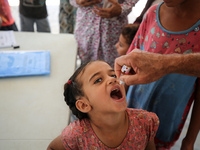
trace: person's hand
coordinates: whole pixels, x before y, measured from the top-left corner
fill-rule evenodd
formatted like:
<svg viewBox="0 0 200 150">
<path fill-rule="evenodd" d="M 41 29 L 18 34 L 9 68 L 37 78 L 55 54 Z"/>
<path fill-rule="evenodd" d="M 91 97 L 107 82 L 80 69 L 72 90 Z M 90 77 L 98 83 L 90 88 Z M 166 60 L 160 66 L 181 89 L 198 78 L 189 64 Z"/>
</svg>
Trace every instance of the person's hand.
<svg viewBox="0 0 200 150">
<path fill-rule="evenodd" d="M 101 0 L 76 0 L 76 2 L 79 6 L 86 7 L 91 6 L 97 4 L 101 2 Z"/>
<path fill-rule="evenodd" d="M 166 74 L 165 69 L 163 69 L 164 64 L 161 62 L 162 58 L 160 57 L 163 55 L 143 51 L 138 49 L 134 49 L 133 51 L 126 55 L 124 55 L 115 59 L 115 72 L 118 78 L 123 81 L 128 85 L 145 84 L 152 82 L 157 80 Z M 134 73 L 130 75 L 124 75 L 120 76 L 121 74 L 121 69 L 123 65 L 127 65 L 126 66 L 132 67 Z"/>
<path fill-rule="evenodd" d="M 115 0 L 109 0 L 107 1 L 112 3 L 112 6 L 108 8 L 101 8 L 94 6 L 95 9 L 93 10 L 94 12 L 95 13 L 99 16 L 105 18 L 110 18 L 115 17 L 120 15 L 122 11 L 121 5 Z"/>
</svg>

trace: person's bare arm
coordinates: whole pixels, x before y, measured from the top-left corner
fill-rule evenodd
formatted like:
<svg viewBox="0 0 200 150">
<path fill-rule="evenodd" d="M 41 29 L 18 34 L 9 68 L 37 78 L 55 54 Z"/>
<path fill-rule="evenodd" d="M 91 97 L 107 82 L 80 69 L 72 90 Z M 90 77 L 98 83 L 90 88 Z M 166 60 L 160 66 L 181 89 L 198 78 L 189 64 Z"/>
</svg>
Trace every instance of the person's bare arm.
<svg viewBox="0 0 200 150">
<path fill-rule="evenodd" d="M 198 85 L 197 88 L 195 92 L 196 93 L 195 96 L 194 106 L 193 107 L 192 114 L 188 130 L 186 135 L 182 142 L 181 150 L 190 150 L 194 149 L 194 144 L 195 142 L 200 129 L 200 121 L 199 117 L 200 111 L 200 88 Z"/>
<path fill-rule="evenodd" d="M 65 150 L 65 149 L 61 140 L 61 135 L 59 136 L 52 141 L 47 148 L 47 150 Z"/>
<path fill-rule="evenodd" d="M 169 58 L 168 60 L 169 62 L 169 67 L 171 67 L 171 69 L 169 69 L 170 73 L 178 73 L 188 75 L 199 77 L 200 77 L 200 53 L 192 53 L 190 54 L 183 54 L 171 55 L 173 56 L 172 59 L 172 63 Z M 178 65 L 176 62 L 177 59 Z"/>
<path fill-rule="evenodd" d="M 110 18 L 115 17 L 120 15 L 122 11 L 121 5 L 115 0 L 107 0 L 112 3 L 112 6 L 108 8 L 102 8 L 94 6 L 95 9 L 93 10 L 94 12 L 95 13 L 99 16 L 105 18 Z"/>
<path fill-rule="evenodd" d="M 76 2 L 79 6 L 86 7 L 91 6 L 97 4 L 101 2 L 101 0 L 76 0 Z"/>
<path fill-rule="evenodd" d="M 200 53 L 186 54 L 169 54 L 165 55 L 147 52 L 138 49 L 134 49 L 132 52 L 126 55 L 116 58 L 115 63 L 115 71 L 118 78 L 119 78 L 123 81 L 128 85 L 143 84 L 145 84 L 156 81 L 165 75 L 171 73 L 177 73 L 194 76 L 200 77 Z M 121 71 L 121 67 L 124 65 L 132 67 L 134 74 L 130 75 L 124 75 L 120 77 Z"/>
<path fill-rule="evenodd" d="M 146 150 L 156 150 L 155 144 L 153 139 L 152 141 L 149 141 L 145 149 Z"/>
</svg>

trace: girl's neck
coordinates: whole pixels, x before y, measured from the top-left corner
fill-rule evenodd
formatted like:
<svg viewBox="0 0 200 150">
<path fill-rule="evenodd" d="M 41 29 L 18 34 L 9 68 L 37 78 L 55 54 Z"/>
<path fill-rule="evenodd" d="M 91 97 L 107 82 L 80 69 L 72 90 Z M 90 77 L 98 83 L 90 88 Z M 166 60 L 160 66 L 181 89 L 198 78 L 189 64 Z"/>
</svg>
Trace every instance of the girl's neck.
<svg viewBox="0 0 200 150">
<path fill-rule="evenodd" d="M 99 139 L 103 143 L 107 146 L 110 147 L 116 147 L 120 145 L 123 141 L 127 134 L 128 129 L 129 125 L 129 121 L 127 112 L 126 111 L 124 112 L 119 114 L 115 116 L 113 115 L 108 116 L 104 116 L 96 117 L 95 119 L 91 119 L 90 122 L 92 128 L 94 132 Z"/>
<path fill-rule="evenodd" d="M 159 19 L 161 24 L 166 30 L 175 32 L 184 31 L 192 27 L 200 18 L 200 11 L 199 13 L 200 1 L 198 0 L 194 0 L 192 1 L 197 1 L 193 3 L 188 0 L 182 4 L 175 6 L 171 7 L 167 6 L 168 5 L 164 3 L 160 6 L 159 15 Z"/>
<path fill-rule="evenodd" d="M 170 10 L 172 11 L 173 9 L 173 13 L 177 14 L 175 15 L 189 14 L 193 13 L 199 10 L 199 6 L 200 2 L 199 0 L 186 0 L 180 4 L 179 4 L 172 6 L 168 6 L 165 2 L 163 6 L 163 7 L 169 11 Z"/>
<path fill-rule="evenodd" d="M 127 117 L 127 112 L 125 111 L 123 112 L 122 112 L 114 114 L 101 114 L 93 113 L 95 114 L 94 116 L 90 116 L 91 119 L 90 120 L 91 125 L 93 125 L 98 128 L 102 130 L 102 129 L 106 129 L 110 130 L 111 127 L 111 129 L 115 128 L 118 128 L 124 121 L 125 123 L 126 115 Z"/>
</svg>

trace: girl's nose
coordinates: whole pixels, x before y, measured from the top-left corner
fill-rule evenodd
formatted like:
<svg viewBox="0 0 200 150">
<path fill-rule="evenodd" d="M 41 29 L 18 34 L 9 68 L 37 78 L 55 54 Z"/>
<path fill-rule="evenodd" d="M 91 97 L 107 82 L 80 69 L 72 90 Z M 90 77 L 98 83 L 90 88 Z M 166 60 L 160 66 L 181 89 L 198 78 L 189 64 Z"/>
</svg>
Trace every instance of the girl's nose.
<svg viewBox="0 0 200 150">
<path fill-rule="evenodd" d="M 117 82 L 117 78 L 111 77 L 109 77 L 108 82 L 108 84 L 112 84 Z"/>
<path fill-rule="evenodd" d="M 115 45 L 116 48 L 118 48 L 119 43 L 118 41 Z"/>
</svg>

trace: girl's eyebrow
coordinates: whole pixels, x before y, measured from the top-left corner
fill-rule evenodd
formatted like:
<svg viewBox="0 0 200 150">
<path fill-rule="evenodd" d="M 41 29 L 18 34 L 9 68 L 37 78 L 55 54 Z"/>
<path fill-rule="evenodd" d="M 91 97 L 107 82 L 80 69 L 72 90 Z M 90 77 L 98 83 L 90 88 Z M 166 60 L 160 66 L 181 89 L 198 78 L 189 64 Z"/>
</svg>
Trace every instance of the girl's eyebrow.
<svg viewBox="0 0 200 150">
<path fill-rule="evenodd" d="M 92 76 L 89 80 L 89 82 L 96 76 L 100 74 L 100 72 L 98 72 L 93 75 Z M 114 69 L 110 69 L 110 70 L 107 71 L 109 72 L 114 72 Z"/>
<path fill-rule="evenodd" d="M 89 82 L 96 76 L 101 73 L 99 72 L 98 72 L 93 75 L 92 76 L 89 80 Z"/>
</svg>

